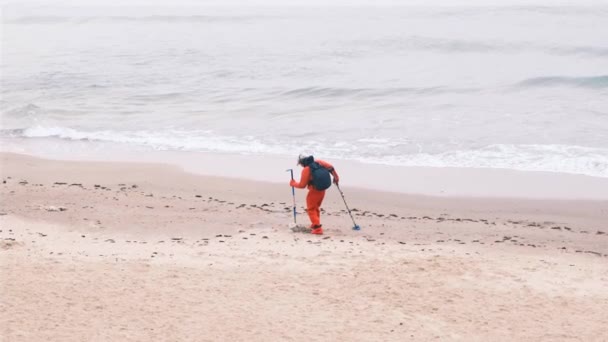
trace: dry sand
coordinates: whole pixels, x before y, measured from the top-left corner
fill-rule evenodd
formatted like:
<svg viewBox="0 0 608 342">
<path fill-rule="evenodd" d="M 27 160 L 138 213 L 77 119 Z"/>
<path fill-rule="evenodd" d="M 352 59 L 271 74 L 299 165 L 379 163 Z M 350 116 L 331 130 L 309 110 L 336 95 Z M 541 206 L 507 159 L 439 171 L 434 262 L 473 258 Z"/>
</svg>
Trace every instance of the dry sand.
<svg viewBox="0 0 608 342">
<path fill-rule="evenodd" d="M 287 185 L 188 174 L 175 167 L 151 164 L 52 161 L 5 153 L 0 154 L 0 293 L 0 336 L 2 341 L 207 341 L 230 340 L 255 341 L 334 341 L 462 340 L 467 341 L 561 340 L 608 341 L 608 201 L 430 197 L 352 189 L 344 180 L 343 189 L 362 231 L 354 231 L 338 191 L 330 189 L 322 213 L 326 236 L 291 232 L 291 193 Z M 305 191 L 300 191 L 297 198 L 301 214 Z M 303 213 L 298 221 L 308 222 Z"/>
</svg>

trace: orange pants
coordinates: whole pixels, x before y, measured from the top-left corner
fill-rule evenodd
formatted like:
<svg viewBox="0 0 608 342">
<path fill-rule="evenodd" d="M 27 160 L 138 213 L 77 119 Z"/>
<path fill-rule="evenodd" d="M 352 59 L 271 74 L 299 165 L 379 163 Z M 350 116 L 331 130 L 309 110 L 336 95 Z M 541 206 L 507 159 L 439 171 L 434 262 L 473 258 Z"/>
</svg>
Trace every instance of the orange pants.
<svg viewBox="0 0 608 342">
<path fill-rule="evenodd" d="M 325 190 L 321 191 L 317 190 L 313 188 L 310 188 L 306 198 L 307 208 L 307 212 L 312 225 L 320 225 L 320 207 L 324 198 L 325 194 Z"/>
</svg>

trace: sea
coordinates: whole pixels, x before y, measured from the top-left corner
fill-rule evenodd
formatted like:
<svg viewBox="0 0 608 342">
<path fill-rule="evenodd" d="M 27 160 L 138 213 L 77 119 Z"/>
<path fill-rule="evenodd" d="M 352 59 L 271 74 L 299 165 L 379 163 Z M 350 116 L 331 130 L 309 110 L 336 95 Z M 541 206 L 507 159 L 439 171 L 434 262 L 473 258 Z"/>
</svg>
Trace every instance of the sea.
<svg viewBox="0 0 608 342">
<path fill-rule="evenodd" d="M 1 54 L 0 149 L 8 150 L 25 142 L 44 141 L 46 149 L 76 141 L 136 151 L 153 150 L 264 156 L 296 156 L 303 152 L 327 159 L 396 166 L 487 168 L 550 172 L 608 177 L 608 3 L 604 1 L 483 1 L 304 2 L 155 2 L 69 1 L 5 1 L 2 7 Z"/>
</svg>

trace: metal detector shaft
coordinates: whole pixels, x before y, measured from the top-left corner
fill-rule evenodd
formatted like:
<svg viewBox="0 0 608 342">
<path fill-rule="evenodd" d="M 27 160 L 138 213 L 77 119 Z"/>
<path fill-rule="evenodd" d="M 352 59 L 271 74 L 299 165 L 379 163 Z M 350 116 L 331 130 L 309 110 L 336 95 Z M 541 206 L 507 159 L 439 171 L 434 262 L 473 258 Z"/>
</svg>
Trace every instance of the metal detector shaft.
<svg viewBox="0 0 608 342">
<path fill-rule="evenodd" d="M 291 189 L 292 188 L 293 206 L 293 210 L 294 224 L 297 224 L 296 219 L 296 210 L 295 193 L 295 189 L 292 185 Z M 293 169 L 289 169 L 285 171 L 290 171 L 291 175 L 291 179 L 293 180 L 294 179 L 293 174 Z"/>
<path fill-rule="evenodd" d="M 353 227 L 354 230 L 360 230 L 360 226 L 356 224 L 356 223 L 353 216 L 352 215 L 350 208 L 349 208 L 344 195 L 338 184 L 336 184 L 336 186 L 339 191 L 344 202 L 350 217 L 353 222 L 354 226 Z"/>
</svg>

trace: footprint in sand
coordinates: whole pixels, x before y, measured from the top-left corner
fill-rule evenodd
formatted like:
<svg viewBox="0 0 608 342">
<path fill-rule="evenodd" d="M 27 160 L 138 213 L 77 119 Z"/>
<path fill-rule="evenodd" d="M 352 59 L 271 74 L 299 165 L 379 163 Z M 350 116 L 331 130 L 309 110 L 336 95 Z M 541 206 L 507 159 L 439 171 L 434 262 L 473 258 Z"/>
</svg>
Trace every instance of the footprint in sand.
<svg viewBox="0 0 608 342">
<path fill-rule="evenodd" d="M 11 238 L 5 238 L 4 241 L 0 241 L 0 249 L 5 250 L 11 249 L 17 247 L 23 246 L 23 243 L 21 242 L 17 242 L 15 239 Z"/>
</svg>

